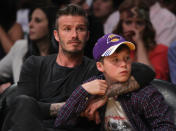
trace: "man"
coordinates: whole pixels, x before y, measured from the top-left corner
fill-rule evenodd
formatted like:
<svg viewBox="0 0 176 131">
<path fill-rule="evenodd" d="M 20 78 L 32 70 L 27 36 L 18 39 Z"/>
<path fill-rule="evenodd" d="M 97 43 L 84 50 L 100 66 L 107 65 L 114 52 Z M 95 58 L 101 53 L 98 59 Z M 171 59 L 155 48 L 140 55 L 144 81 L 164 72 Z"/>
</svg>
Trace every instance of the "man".
<svg viewBox="0 0 176 131">
<path fill-rule="evenodd" d="M 41 131 L 46 130 L 51 131 L 58 130 L 56 131 L 73 130 L 79 131 L 93 130 L 97 131 L 99 129 L 99 125 L 96 125 L 93 121 L 89 121 L 85 118 L 79 117 L 79 123 L 73 127 L 72 126 L 68 126 L 61 129 L 54 129 L 54 120 L 56 115 L 60 108 L 76 88 L 80 84 L 91 76 L 99 74 L 94 61 L 87 58 L 83 56 L 83 51 L 85 44 L 89 37 L 88 27 L 88 23 L 85 12 L 84 13 L 83 9 L 75 5 L 68 5 L 67 7 L 59 11 L 56 20 L 56 29 L 54 32 L 55 39 L 59 42 L 59 51 L 57 55 L 52 55 L 44 57 L 39 57 L 33 56 L 28 59 L 24 64 L 21 73 L 17 91 L 18 96 L 15 99 L 7 116 L 3 126 L 3 131 L 11 130 L 14 131 Z M 149 75 L 145 75 L 150 78 L 148 80 L 144 78 L 147 83 L 154 78 L 153 71 L 146 67 L 144 67 L 145 72 L 150 72 Z"/>
<path fill-rule="evenodd" d="M 131 42 L 127 41 L 122 37 L 118 35 L 110 33 L 111 34 L 107 34 L 100 38 L 94 47 L 93 51 L 94 55 L 94 59 L 96 60 L 97 69 L 103 73 L 103 75 L 95 76 L 92 79 L 78 87 L 72 94 L 61 109 L 59 110 L 58 115 L 55 122 L 56 127 L 72 125 L 76 124 L 76 118 L 81 112 L 85 110 L 89 102 L 85 101 L 86 97 L 92 97 L 89 95 L 97 95 L 97 101 L 101 101 L 102 105 L 107 102 L 106 106 L 105 111 L 101 111 L 102 117 L 102 126 L 103 130 L 110 131 L 129 130 L 127 131 L 140 130 L 165 130 L 174 131 L 176 128 L 172 119 L 172 115 L 167 104 L 165 102 L 162 96 L 157 89 L 150 84 L 140 88 L 138 83 L 135 79 L 131 73 L 131 65 L 132 61 L 130 58 L 130 51 L 135 49 L 135 45 Z M 99 80 L 103 81 L 104 79 L 104 83 L 100 85 L 94 86 L 95 80 Z M 100 98 L 100 95 L 104 95 L 106 88 L 107 90 L 107 94 L 104 98 Z M 105 83 L 107 83 L 108 89 Z"/>
</svg>

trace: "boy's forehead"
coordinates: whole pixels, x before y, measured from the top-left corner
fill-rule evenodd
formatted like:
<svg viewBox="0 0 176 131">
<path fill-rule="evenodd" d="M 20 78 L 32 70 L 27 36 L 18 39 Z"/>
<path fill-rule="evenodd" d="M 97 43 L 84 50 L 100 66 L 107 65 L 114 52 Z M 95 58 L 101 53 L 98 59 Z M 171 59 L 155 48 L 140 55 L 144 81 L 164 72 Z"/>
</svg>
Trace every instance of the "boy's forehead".
<svg viewBox="0 0 176 131">
<path fill-rule="evenodd" d="M 119 50 L 117 49 L 112 55 L 108 56 L 104 56 L 107 57 L 111 58 L 116 57 L 120 57 L 126 55 L 124 56 L 129 55 L 130 55 L 130 50 L 127 48 L 123 48 Z"/>
</svg>

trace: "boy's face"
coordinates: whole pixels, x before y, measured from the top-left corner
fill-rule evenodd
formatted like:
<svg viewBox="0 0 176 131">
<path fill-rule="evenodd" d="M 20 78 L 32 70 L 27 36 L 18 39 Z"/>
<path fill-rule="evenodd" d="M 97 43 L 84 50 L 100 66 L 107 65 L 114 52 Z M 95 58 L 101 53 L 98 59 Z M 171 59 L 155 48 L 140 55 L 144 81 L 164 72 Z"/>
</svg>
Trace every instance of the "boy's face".
<svg viewBox="0 0 176 131">
<path fill-rule="evenodd" d="M 97 67 L 99 71 L 103 72 L 104 76 L 105 76 L 106 80 L 110 82 L 109 84 L 112 84 L 118 82 L 123 82 L 127 81 L 130 76 L 131 70 L 131 65 L 130 52 L 128 48 L 124 48 L 120 50 L 121 51 L 116 52 L 109 56 L 104 57 L 103 62 L 97 62 Z"/>
</svg>

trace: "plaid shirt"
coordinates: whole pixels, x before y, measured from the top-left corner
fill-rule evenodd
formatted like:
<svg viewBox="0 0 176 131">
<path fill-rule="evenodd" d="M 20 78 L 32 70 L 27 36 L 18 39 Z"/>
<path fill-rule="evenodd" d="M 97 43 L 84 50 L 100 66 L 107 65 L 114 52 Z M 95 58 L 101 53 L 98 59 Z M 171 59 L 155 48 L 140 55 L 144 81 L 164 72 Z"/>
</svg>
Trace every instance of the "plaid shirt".
<svg viewBox="0 0 176 131">
<path fill-rule="evenodd" d="M 118 100 L 121 104 L 128 117 L 128 118 L 135 130 L 144 131 L 158 130 L 159 131 L 172 131 L 176 130 L 176 128 L 173 123 L 170 116 L 171 115 L 169 111 L 168 113 L 168 105 L 166 105 L 162 96 L 155 88 L 150 85 L 147 86 L 131 93 L 126 94 L 118 97 Z M 75 90 L 66 102 L 66 104 L 59 110 L 58 115 L 56 119 L 55 124 L 56 127 L 61 126 L 73 125 L 76 124 L 76 120 L 81 112 L 84 111 L 87 105 L 90 95 L 80 86 Z M 89 80 L 99 79 L 103 79 L 103 76 L 97 76 Z"/>
</svg>

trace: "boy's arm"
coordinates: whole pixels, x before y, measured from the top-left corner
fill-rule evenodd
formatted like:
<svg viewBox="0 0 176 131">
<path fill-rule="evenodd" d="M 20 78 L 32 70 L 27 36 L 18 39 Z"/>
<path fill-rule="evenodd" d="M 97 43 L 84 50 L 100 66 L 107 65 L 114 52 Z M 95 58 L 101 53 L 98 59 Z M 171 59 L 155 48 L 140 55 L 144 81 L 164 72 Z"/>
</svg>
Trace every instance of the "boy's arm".
<svg viewBox="0 0 176 131">
<path fill-rule="evenodd" d="M 106 91 L 107 87 L 105 80 L 93 80 L 83 84 L 76 89 L 74 91 L 71 96 L 70 96 L 66 102 L 60 109 L 58 112 L 58 113 L 57 117 L 55 121 L 55 125 L 56 127 L 60 126 L 73 125 L 75 124 L 76 120 L 80 115 L 80 114 L 84 109 L 85 111 L 86 106 L 87 106 L 90 95 L 104 95 Z"/>
<path fill-rule="evenodd" d="M 55 121 L 55 127 L 62 126 L 70 125 L 74 125 L 75 123 L 75 118 L 77 118 L 81 112 L 85 109 L 89 98 L 89 95 L 87 91 L 80 86 L 72 93 L 72 94 L 68 99 L 64 105 L 59 109 L 61 110 L 58 110 L 58 114 Z"/>
<path fill-rule="evenodd" d="M 173 115 L 170 111 L 168 106 L 165 102 L 164 98 L 163 97 L 158 90 L 150 86 L 149 88 L 143 91 L 143 95 L 142 93 L 141 96 L 138 102 L 139 105 L 135 106 L 140 108 L 136 109 L 141 112 L 144 116 L 145 121 L 150 125 L 151 129 L 151 130 L 158 131 L 174 131 L 176 130 L 176 126 L 175 126 L 171 116 Z"/>
</svg>

